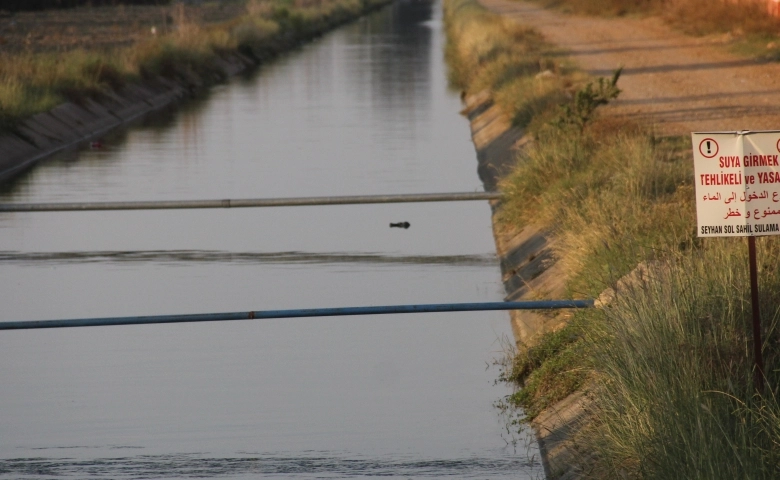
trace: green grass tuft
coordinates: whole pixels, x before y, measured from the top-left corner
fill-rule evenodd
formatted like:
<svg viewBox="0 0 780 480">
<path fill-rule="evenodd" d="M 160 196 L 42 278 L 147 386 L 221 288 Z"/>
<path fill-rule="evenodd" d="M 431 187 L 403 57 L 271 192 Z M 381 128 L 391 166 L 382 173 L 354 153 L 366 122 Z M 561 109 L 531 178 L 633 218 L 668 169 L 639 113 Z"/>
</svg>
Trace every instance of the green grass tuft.
<svg viewBox="0 0 780 480">
<path fill-rule="evenodd" d="M 521 387 L 507 399 L 509 403 L 522 409 L 524 421 L 533 420 L 539 413 L 550 405 L 563 399 L 580 388 L 588 378 L 590 369 L 586 364 L 588 357 L 584 351 L 586 344 L 582 341 L 584 322 L 575 320 L 569 323 L 560 330 L 543 335 L 536 344 L 513 353 L 506 361 L 499 377 L 500 381 L 512 383 Z"/>
</svg>

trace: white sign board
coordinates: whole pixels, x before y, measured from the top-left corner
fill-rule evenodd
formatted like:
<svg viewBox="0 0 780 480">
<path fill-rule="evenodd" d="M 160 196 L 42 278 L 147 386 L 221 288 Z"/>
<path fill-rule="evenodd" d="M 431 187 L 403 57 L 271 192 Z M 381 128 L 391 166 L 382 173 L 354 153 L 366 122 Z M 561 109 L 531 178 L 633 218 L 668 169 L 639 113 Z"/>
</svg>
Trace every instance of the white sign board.
<svg viewBox="0 0 780 480">
<path fill-rule="evenodd" d="M 780 235 L 780 131 L 692 133 L 698 227 L 698 237 Z"/>
</svg>

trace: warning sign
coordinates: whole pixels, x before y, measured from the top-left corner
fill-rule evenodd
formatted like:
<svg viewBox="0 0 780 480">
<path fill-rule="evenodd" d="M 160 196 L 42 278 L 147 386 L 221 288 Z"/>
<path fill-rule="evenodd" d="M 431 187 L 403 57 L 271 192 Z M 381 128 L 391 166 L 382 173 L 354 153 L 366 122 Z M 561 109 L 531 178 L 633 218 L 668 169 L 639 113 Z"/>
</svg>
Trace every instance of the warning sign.
<svg viewBox="0 0 780 480">
<path fill-rule="evenodd" d="M 780 131 L 692 133 L 697 207 L 698 233 L 699 237 L 722 236 L 747 236 L 780 235 Z"/>
<path fill-rule="evenodd" d="M 702 156 L 709 159 L 715 157 L 719 152 L 719 146 L 717 142 L 712 138 L 707 137 L 700 141 L 699 146 L 699 151 Z"/>
</svg>

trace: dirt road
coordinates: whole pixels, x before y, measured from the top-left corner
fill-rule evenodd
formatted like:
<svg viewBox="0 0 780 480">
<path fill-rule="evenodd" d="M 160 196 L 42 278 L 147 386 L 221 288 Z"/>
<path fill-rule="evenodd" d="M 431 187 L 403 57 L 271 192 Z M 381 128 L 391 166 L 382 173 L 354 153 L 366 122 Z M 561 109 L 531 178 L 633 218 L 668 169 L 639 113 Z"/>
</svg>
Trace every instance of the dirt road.
<svg viewBox="0 0 780 480">
<path fill-rule="evenodd" d="M 623 91 L 618 101 L 609 107 L 614 115 L 655 124 L 659 134 L 688 134 L 693 131 L 734 130 L 780 130 L 780 63 L 763 63 L 729 54 L 716 37 L 698 38 L 684 35 L 663 24 L 660 19 L 614 18 L 610 19 L 571 16 L 544 9 L 533 3 L 505 0 L 479 0 L 487 8 L 538 30 L 551 42 L 565 49 L 581 68 L 595 75 L 608 76 L 617 66 L 625 67 L 618 85 Z"/>
</svg>

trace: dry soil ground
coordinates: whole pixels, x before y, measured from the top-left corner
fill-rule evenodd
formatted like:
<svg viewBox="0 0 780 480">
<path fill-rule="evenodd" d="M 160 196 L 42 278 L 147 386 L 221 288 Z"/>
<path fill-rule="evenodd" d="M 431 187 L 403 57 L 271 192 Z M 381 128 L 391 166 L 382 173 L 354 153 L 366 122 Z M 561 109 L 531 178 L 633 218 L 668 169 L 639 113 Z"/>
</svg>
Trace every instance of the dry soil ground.
<svg viewBox="0 0 780 480">
<path fill-rule="evenodd" d="M 693 37 L 682 34 L 663 24 L 659 18 L 597 18 L 566 15 L 545 9 L 533 3 L 505 0 L 480 0 L 487 8 L 538 30 L 551 42 L 565 49 L 581 68 L 595 75 L 608 76 L 617 66 L 625 67 L 618 86 L 624 91 L 610 108 L 613 115 L 655 124 L 659 134 L 688 134 L 693 131 L 747 130 L 780 130 L 780 63 L 762 63 L 726 52 L 723 37 Z"/>
<path fill-rule="evenodd" d="M 182 20 L 202 24 L 217 23 L 231 19 L 246 12 L 245 2 L 232 0 L 220 2 L 209 2 L 193 5 L 143 6 L 122 5 L 116 6 L 84 7 L 34 12 L 20 12 L 13 14 L 0 12 L 0 52 L 19 52 L 64 51 L 77 48 L 98 49 L 130 45 L 151 35 L 153 26 L 158 35 L 176 27 Z"/>
</svg>

